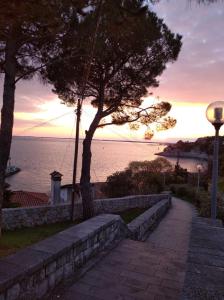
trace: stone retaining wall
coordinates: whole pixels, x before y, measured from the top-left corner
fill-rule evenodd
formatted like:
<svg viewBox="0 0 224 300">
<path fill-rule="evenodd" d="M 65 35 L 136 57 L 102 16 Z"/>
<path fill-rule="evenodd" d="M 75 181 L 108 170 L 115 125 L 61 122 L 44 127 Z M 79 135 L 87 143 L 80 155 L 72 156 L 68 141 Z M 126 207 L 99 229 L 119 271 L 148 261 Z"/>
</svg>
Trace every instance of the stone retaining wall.
<svg viewBox="0 0 224 300">
<path fill-rule="evenodd" d="M 14 254 L 0 260 L 0 300 L 31 299 L 40 299 L 60 282 L 69 277 L 72 273 L 77 272 L 80 267 L 88 260 L 117 239 L 120 239 L 126 235 L 126 226 L 120 217 L 115 215 L 100 215 L 78 225 L 72 227 L 40 242 L 21 250 Z"/>
<path fill-rule="evenodd" d="M 57 205 L 51 205 L 35 207 L 21 208 L 10 208 L 2 210 L 3 225 L 3 229 L 10 230 L 23 227 L 31 227 L 44 224 L 48 224 L 58 222 L 70 220 L 71 204 L 59 204 Z M 171 196 L 168 195 L 161 194 L 157 195 L 148 195 L 132 196 L 120 198 L 107 199 L 95 200 L 94 203 L 95 214 L 97 215 L 101 213 L 113 213 L 123 211 L 130 208 L 139 207 L 150 207 L 156 203 L 163 199 L 167 199 Z M 76 202 L 74 212 L 74 218 L 76 219 L 81 218 L 82 214 L 82 204 Z"/>
<path fill-rule="evenodd" d="M 146 220 L 149 218 L 155 223 L 161 219 L 166 209 L 169 209 L 170 197 L 157 203 L 143 214 L 143 217 L 140 216 L 136 222 L 132 222 L 127 226 L 123 221 L 120 216 L 105 214 L 97 216 L 89 220 L 67 229 L 55 235 L 30 246 L 0 260 L 0 300 L 29 300 L 41 299 L 61 282 L 73 274 L 77 273 L 82 266 L 91 258 L 104 249 L 122 239 L 128 237 L 137 239 L 142 238 L 143 234 L 151 228 L 152 222 Z"/>
<path fill-rule="evenodd" d="M 157 224 L 162 218 L 165 214 L 169 208 L 171 204 L 171 199 L 164 199 L 159 202 L 135 219 L 130 223 L 128 225 L 129 230 L 131 233 L 130 232 L 130 237 L 135 240 L 144 241 L 147 237 L 151 230 L 152 231 Z"/>
</svg>

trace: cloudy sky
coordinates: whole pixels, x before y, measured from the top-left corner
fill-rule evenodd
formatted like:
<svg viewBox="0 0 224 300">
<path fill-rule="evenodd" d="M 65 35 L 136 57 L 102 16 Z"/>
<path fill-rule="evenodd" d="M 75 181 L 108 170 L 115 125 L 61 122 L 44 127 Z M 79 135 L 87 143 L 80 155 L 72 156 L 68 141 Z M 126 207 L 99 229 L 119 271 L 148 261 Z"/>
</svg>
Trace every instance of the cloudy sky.
<svg viewBox="0 0 224 300">
<path fill-rule="evenodd" d="M 153 10 L 162 18 L 172 31 L 183 35 L 183 46 L 178 60 L 173 64 L 167 67 L 160 79 L 160 87 L 153 90 L 154 96 L 172 103 L 172 109 L 170 114 L 177 119 L 177 124 L 175 128 L 168 131 L 156 134 L 154 140 L 175 140 L 180 138 L 191 139 L 201 136 L 213 134 L 213 128 L 207 121 L 205 117 L 205 111 L 208 103 L 218 100 L 224 100 L 224 3 L 220 2 L 210 5 L 200 5 L 184 0 L 161 0 L 160 3 L 153 6 Z M 16 101 L 14 135 L 52 136 L 59 137 L 70 137 L 74 135 L 74 109 L 62 105 L 56 95 L 52 93 L 50 86 L 45 86 L 36 79 L 34 80 L 19 83 L 16 90 Z M 138 132 L 130 132 L 128 128 L 124 126 L 124 128 L 110 127 L 98 130 L 96 137 L 105 138 L 120 138 L 125 139 L 142 138 L 144 133 L 144 128 Z M 81 129 L 81 135 L 88 127 L 89 122 L 95 111 L 87 105 L 83 110 Z M 2 92 L 2 80 L 1 82 L 1 94 Z M 222 131 L 224 134 L 224 127 Z"/>
</svg>

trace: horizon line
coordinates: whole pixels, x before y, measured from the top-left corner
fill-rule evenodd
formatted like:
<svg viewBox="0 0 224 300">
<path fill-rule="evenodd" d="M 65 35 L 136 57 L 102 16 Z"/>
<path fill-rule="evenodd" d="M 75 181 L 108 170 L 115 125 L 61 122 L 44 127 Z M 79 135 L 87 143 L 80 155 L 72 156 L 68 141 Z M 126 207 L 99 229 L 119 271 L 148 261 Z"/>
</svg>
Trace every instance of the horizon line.
<svg viewBox="0 0 224 300">
<path fill-rule="evenodd" d="M 138 143 L 155 144 L 169 144 L 174 143 L 176 142 L 162 141 L 149 141 L 141 139 L 126 139 L 128 140 L 123 139 L 119 139 L 101 138 L 93 138 L 93 141 L 106 141 L 123 142 L 134 142 Z M 11 137 L 20 138 L 28 138 L 45 139 L 59 139 L 74 140 L 74 138 L 65 137 L 61 137 L 43 136 L 34 136 L 30 135 L 28 136 L 18 135 L 14 135 Z M 80 137 L 80 140 L 84 140 L 84 138 L 82 137 Z"/>
</svg>

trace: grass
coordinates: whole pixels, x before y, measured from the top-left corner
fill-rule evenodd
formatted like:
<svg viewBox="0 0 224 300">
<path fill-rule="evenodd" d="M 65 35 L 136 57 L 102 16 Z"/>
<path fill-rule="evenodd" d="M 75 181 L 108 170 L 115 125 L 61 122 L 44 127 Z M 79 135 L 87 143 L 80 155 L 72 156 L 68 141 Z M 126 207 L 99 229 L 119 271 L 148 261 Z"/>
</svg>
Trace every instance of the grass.
<svg viewBox="0 0 224 300">
<path fill-rule="evenodd" d="M 69 227 L 74 225 L 80 222 L 81 221 L 78 221 L 74 222 L 62 222 L 53 224 L 49 224 L 35 227 L 36 228 L 24 228 L 12 231 L 3 231 L 2 237 L 0 239 L 0 257 L 5 256 L 6 256 L 15 252 L 20 249 L 30 245 L 46 238 L 59 232 L 64 230 Z"/>
<path fill-rule="evenodd" d="M 66 229 L 71 226 L 72 226 L 81 222 L 81 220 L 78 220 L 74 222 L 62 222 L 58 223 L 39 226 L 32 228 L 25 228 L 19 229 L 12 231 L 3 231 L 2 237 L 0 239 L 0 257 L 6 256 L 16 252 L 20 249 L 28 246 L 46 238 Z M 122 218 L 126 224 L 130 222 L 141 214 L 145 212 L 148 208 L 132 208 L 125 211 L 118 213 Z"/>
<path fill-rule="evenodd" d="M 131 221 L 143 213 L 150 208 L 132 208 L 130 209 L 129 209 L 125 211 L 117 213 L 115 214 L 119 214 L 126 224 L 130 223 Z"/>
</svg>

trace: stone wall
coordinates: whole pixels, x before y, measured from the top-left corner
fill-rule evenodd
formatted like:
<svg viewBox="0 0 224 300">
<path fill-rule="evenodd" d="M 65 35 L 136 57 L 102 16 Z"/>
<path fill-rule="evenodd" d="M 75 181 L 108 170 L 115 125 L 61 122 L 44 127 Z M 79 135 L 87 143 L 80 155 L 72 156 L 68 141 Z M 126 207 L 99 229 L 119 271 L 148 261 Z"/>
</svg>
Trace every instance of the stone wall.
<svg viewBox="0 0 224 300">
<path fill-rule="evenodd" d="M 99 215 L 89 220 L 69 228 L 55 235 L 30 246 L 4 258 L 0 259 L 0 300 L 29 300 L 41 299 L 59 284 L 72 275 L 79 272 L 81 267 L 91 258 L 112 244 L 117 244 L 121 239 L 129 237 L 137 239 L 141 239 L 145 232 L 152 229 L 152 225 L 158 222 L 162 217 L 170 205 L 170 198 L 159 202 L 145 212 L 142 217 L 138 217 L 136 222 L 132 222 L 127 226 L 123 221 L 120 216 L 107 214 Z M 153 219 L 153 223 L 149 220 Z"/>
<path fill-rule="evenodd" d="M 142 241 L 143 241 L 147 238 L 148 234 L 152 231 L 157 224 L 162 218 L 165 214 L 169 208 L 171 204 L 171 199 L 164 199 L 157 203 L 152 207 L 138 217 L 134 219 L 131 223 L 127 224 L 130 232 L 130 237 L 135 240 Z"/>
<path fill-rule="evenodd" d="M 13 230 L 17 228 L 26 227 L 32 227 L 37 225 L 48 224 L 58 222 L 70 220 L 71 204 L 59 204 L 57 205 L 51 205 L 35 207 L 23 208 L 15 208 L 3 209 L 2 213 L 3 221 L 3 229 L 9 230 Z M 95 200 L 94 202 L 95 214 L 106 213 L 114 213 L 126 210 L 130 208 L 139 207 L 150 207 L 156 203 L 163 199 L 168 199 L 170 196 L 166 194 L 159 194 L 157 195 L 150 195 L 130 196 L 121 198 L 105 199 Z M 75 219 L 81 218 L 82 214 L 82 203 L 76 203 L 74 211 Z"/>
<path fill-rule="evenodd" d="M 110 244 L 120 239 L 126 235 L 126 226 L 120 217 L 115 215 L 100 215 L 78 225 L 74 226 L 51 237 L 21 250 L 14 254 L 0 260 L 0 300 L 31 299 L 42 299 L 44 295 L 54 288 L 58 284 L 74 273 L 78 271 L 81 266 L 88 260 Z"/>
</svg>

